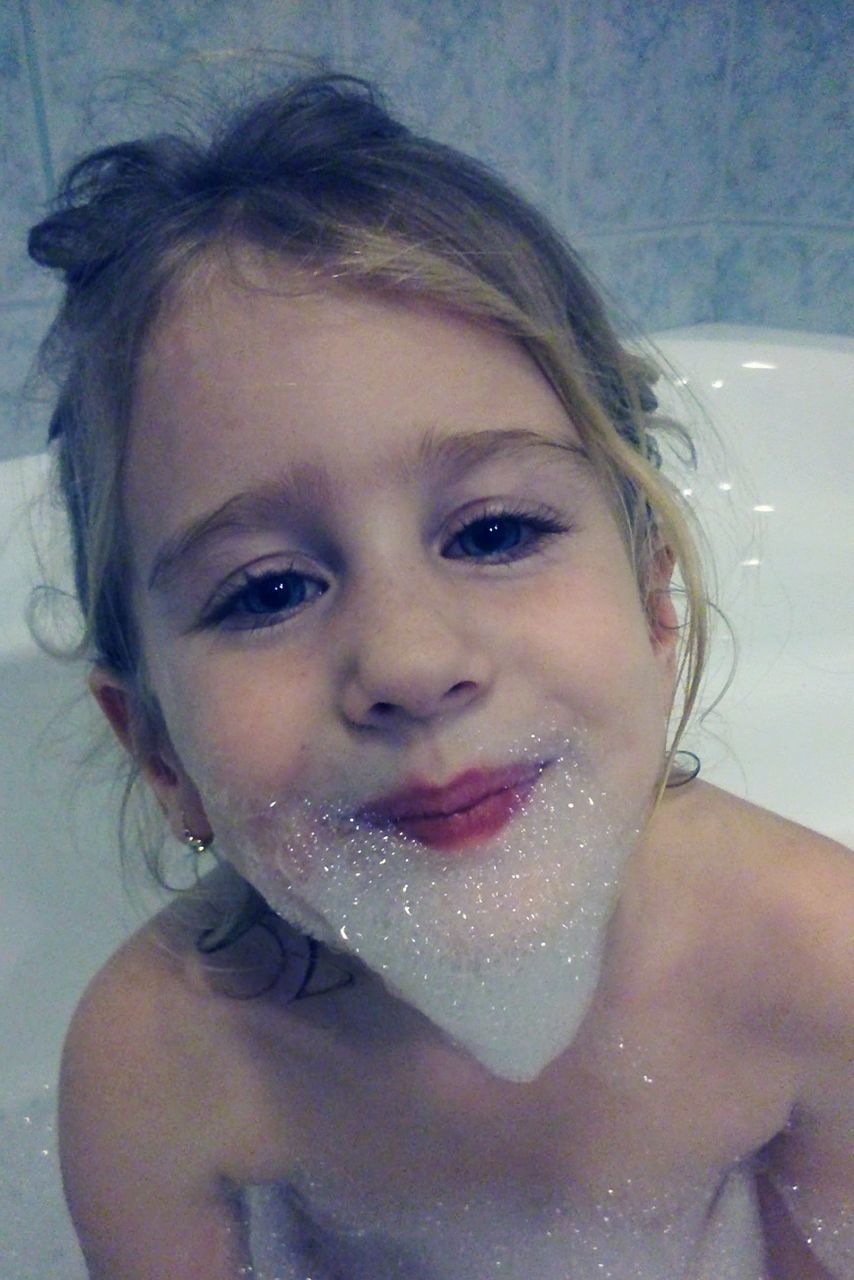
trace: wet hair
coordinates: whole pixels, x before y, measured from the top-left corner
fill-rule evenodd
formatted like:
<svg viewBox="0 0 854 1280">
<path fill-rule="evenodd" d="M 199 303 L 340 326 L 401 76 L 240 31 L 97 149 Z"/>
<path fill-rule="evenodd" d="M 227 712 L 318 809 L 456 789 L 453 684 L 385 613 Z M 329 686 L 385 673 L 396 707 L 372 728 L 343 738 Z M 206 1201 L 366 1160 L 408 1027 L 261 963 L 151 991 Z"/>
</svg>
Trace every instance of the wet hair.
<svg viewBox="0 0 854 1280">
<path fill-rule="evenodd" d="M 352 77 L 328 74 L 297 80 L 233 113 L 203 139 L 186 134 L 159 135 L 106 147 L 83 158 L 66 174 L 50 215 L 30 230 L 29 251 L 35 262 L 63 273 L 64 299 L 44 347 L 44 359 L 58 376 L 59 389 L 50 429 L 72 535 L 76 589 L 86 626 L 80 651 L 126 680 L 153 735 L 163 727 L 144 677 L 144 660 L 129 600 L 130 559 L 121 494 L 136 374 L 143 349 L 163 306 L 202 263 L 247 246 L 278 256 L 324 284 L 333 278 L 351 287 L 424 299 L 498 328 L 524 347 L 563 402 L 618 517 L 644 605 L 650 606 L 652 558 L 665 547 L 679 570 L 686 598 L 681 640 L 681 695 L 667 768 L 696 699 L 706 651 L 707 617 L 700 563 L 689 515 L 677 489 L 661 474 L 657 438 L 669 425 L 656 414 L 653 367 L 622 346 L 599 297 L 573 251 L 542 216 L 485 166 L 459 152 L 415 133 L 391 115 L 371 85 Z"/>
</svg>

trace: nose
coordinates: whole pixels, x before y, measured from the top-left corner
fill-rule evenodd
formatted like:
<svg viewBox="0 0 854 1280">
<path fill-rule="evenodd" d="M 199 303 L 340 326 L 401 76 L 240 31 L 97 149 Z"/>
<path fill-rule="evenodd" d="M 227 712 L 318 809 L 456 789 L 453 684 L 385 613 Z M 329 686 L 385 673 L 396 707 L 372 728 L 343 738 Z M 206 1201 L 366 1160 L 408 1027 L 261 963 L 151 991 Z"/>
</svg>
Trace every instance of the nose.
<svg viewBox="0 0 854 1280">
<path fill-rule="evenodd" d="M 492 672 L 484 646 L 477 644 L 466 603 L 453 589 L 432 593 L 422 584 L 401 588 L 388 581 L 355 608 L 348 624 L 349 635 L 341 695 L 341 709 L 346 720 L 357 727 L 394 730 L 459 714 L 481 699 L 491 684 Z"/>
</svg>

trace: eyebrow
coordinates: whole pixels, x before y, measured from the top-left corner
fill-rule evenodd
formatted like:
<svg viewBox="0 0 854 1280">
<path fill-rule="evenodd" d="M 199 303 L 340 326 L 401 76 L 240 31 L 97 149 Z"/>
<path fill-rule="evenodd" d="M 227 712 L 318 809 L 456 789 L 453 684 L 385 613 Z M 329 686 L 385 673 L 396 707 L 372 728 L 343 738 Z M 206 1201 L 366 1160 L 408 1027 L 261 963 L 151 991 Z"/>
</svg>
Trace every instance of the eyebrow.
<svg viewBox="0 0 854 1280">
<path fill-rule="evenodd" d="M 242 532 L 278 523 L 287 510 L 305 510 L 312 505 L 331 500 L 333 487 L 328 472 L 316 466 L 304 464 L 282 474 L 271 481 L 235 495 L 213 510 L 193 520 L 164 542 L 155 556 L 147 583 L 148 591 L 164 591 L 185 563 L 201 552 L 206 544 L 228 532 Z M 426 431 L 412 457 L 403 457 L 390 465 L 405 476 L 425 471 L 468 471 L 487 461 L 537 451 L 555 451 L 581 465 L 589 463 L 589 456 L 581 444 L 571 440 L 553 439 L 529 428 L 522 427 L 464 432 L 441 436 L 434 430 Z"/>
</svg>

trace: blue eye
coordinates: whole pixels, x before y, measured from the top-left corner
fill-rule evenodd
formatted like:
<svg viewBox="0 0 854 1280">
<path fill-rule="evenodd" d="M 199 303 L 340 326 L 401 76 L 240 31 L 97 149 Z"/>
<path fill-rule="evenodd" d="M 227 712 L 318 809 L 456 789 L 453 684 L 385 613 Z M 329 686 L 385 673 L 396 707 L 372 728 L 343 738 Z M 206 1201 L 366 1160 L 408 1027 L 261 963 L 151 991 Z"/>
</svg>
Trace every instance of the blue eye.
<svg viewBox="0 0 854 1280">
<path fill-rule="evenodd" d="M 274 625 L 296 612 L 326 592 L 327 584 L 295 570 L 285 570 L 255 575 L 247 574 L 241 584 L 229 590 L 222 599 L 214 600 L 203 621 L 210 625 L 221 625 L 231 629 L 251 629 Z"/>
<path fill-rule="evenodd" d="M 266 614 L 289 610 L 304 604 L 309 594 L 310 584 L 304 576 L 291 572 L 281 575 L 266 575 L 248 583 L 240 594 L 240 604 L 243 611 L 252 614 Z"/>
<path fill-rule="evenodd" d="M 465 556 L 490 556 L 509 552 L 518 547 L 523 539 L 525 531 L 518 517 L 506 516 L 488 516 L 475 521 L 462 530 L 457 536 L 457 544 Z"/>
<path fill-rule="evenodd" d="M 566 526 L 549 517 L 531 513 L 497 512 L 481 516 L 464 524 L 451 540 L 444 554 L 451 559 L 465 558 L 490 561 L 494 563 L 505 563 L 533 553 L 547 537 L 567 531 Z"/>
</svg>

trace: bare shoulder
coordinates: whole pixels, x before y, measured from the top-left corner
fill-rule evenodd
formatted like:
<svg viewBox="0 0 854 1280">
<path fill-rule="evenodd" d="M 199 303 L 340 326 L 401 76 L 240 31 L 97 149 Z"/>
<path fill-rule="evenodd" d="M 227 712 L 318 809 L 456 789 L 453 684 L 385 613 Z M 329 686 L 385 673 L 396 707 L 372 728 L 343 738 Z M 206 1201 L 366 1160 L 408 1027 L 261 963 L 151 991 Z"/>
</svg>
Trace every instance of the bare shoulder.
<svg viewBox="0 0 854 1280">
<path fill-rule="evenodd" d="M 720 931 L 725 944 L 716 954 L 717 973 L 727 973 L 738 997 L 733 1006 L 742 1013 L 743 1044 L 758 1055 L 764 1081 L 773 1080 L 783 1063 L 783 1076 L 788 1082 L 788 1121 L 764 1150 L 760 1201 L 776 1276 L 849 1276 L 854 1247 L 850 1208 L 854 1176 L 854 1151 L 850 1142 L 854 1121 L 854 1007 L 850 998 L 854 983 L 854 857 L 849 849 L 809 829 L 709 787 L 697 806 L 698 830 L 713 843 L 704 849 L 717 886 L 708 891 L 715 904 L 713 919 L 730 923 Z"/>
<path fill-rule="evenodd" d="M 97 1088 L 100 1108 L 107 1107 L 128 1121 L 138 1111 L 150 1132 L 162 1137 L 179 1130 L 197 1133 L 191 1147 L 183 1140 L 182 1159 L 192 1150 L 201 1162 L 216 1163 L 225 1175 L 233 1163 L 241 1174 L 242 1150 L 252 1146 L 252 1120 L 272 1102 L 264 1093 L 268 1083 L 266 1049 L 280 1048 L 289 1021 L 272 985 L 255 999 L 235 998 L 235 984 L 218 981 L 222 974 L 249 973 L 257 957 L 246 958 L 251 942 L 223 953 L 221 965 L 200 955 L 195 945 L 199 921 L 206 917 L 180 905 L 163 911 L 124 944 L 92 980 L 79 1003 L 66 1038 L 61 1081 L 63 1103 L 76 1100 L 84 1088 Z M 269 954 L 256 963 L 266 979 Z M 248 994 L 238 982 L 239 996 Z"/>
<path fill-rule="evenodd" d="M 217 994 L 205 980 L 189 946 L 169 915 L 143 928 L 112 957 L 88 987 L 71 1022 L 64 1049 L 60 1085 L 60 1151 L 67 1198 L 93 1276 L 152 1277 L 175 1275 L 176 1258 L 182 1258 L 181 1275 L 219 1280 L 238 1275 L 246 1250 L 238 1192 L 239 1185 L 252 1180 L 258 1134 L 264 1130 L 270 1108 L 264 1072 L 257 1069 L 245 1044 L 246 1028 L 265 1016 L 257 1010 L 247 1017 L 239 1002 Z M 286 1164 L 288 1151 L 282 1149 L 283 1128 L 277 1132 L 279 1158 Z"/>
<path fill-rule="evenodd" d="M 223 1049 L 223 1036 L 213 1037 L 206 996 L 200 983 L 194 982 L 188 956 L 172 949 L 169 937 L 162 933 L 156 920 L 145 926 L 116 952 L 89 984 L 72 1019 L 64 1049 L 62 1079 L 63 1095 L 92 1081 L 102 1087 L 101 1102 L 128 1113 L 156 1094 L 160 1100 L 160 1116 L 165 1124 L 170 1113 L 181 1111 L 183 1081 L 194 1081 L 186 1100 L 204 1095 L 211 1062 Z"/>
<path fill-rule="evenodd" d="M 718 973 L 731 972 L 749 995 L 748 1009 L 759 1025 L 799 1043 L 834 1043 L 837 1035 L 847 1035 L 851 1024 L 850 994 L 854 969 L 851 922 L 854 917 L 854 856 L 845 846 L 789 820 L 707 784 L 692 784 L 684 796 L 675 796 L 665 821 L 673 837 L 671 858 L 679 858 L 688 849 L 688 877 L 709 948 L 717 952 Z"/>
</svg>

